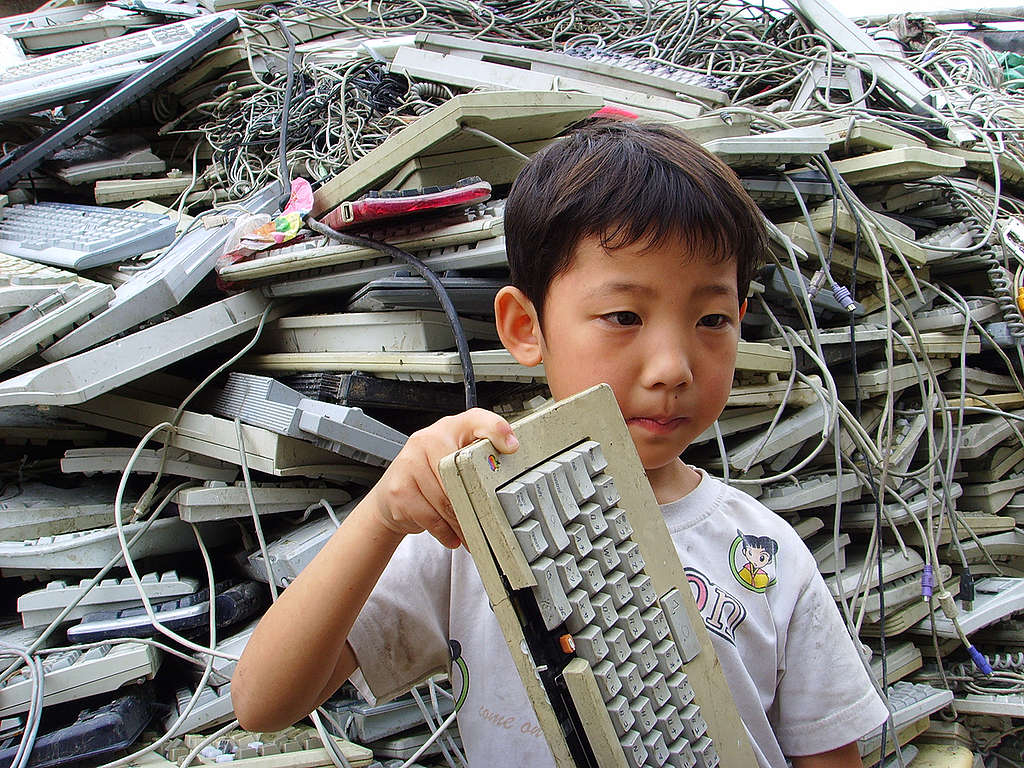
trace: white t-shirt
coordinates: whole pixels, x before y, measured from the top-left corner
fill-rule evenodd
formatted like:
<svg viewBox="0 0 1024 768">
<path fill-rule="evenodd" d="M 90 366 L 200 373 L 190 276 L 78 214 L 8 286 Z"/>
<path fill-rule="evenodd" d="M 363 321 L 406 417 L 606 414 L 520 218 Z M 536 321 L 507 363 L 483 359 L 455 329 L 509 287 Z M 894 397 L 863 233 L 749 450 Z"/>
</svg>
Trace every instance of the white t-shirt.
<svg viewBox="0 0 1024 768">
<path fill-rule="evenodd" d="M 882 723 L 887 712 L 864 670 L 848 632 L 806 546 L 787 523 L 751 497 L 703 473 L 697 489 L 661 508 L 761 767 L 785 768 L 785 756 L 825 752 L 856 740 Z M 457 720 L 470 766 L 548 767 L 554 764 L 471 558 L 464 548 L 451 552 L 425 533 L 404 539 L 348 637 L 360 665 L 352 680 L 370 703 L 392 698 L 433 674 L 450 671 L 450 639 L 465 662 L 468 680 L 452 671 L 454 690 L 469 689 Z"/>
</svg>

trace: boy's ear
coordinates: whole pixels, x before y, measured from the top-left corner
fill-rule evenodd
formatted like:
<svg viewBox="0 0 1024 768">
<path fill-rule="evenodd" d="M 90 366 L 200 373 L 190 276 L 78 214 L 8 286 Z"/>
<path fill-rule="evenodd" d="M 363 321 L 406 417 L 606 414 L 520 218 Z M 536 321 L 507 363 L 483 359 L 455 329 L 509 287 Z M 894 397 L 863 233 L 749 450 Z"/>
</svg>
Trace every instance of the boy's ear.
<svg viewBox="0 0 1024 768">
<path fill-rule="evenodd" d="M 497 294 L 494 303 L 496 327 L 502 344 L 521 365 L 534 366 L 542 362 L 542 339 L 539 320 L 533 302 L 519 289 L 513 286 L 503 286 Z"/>
</svg>

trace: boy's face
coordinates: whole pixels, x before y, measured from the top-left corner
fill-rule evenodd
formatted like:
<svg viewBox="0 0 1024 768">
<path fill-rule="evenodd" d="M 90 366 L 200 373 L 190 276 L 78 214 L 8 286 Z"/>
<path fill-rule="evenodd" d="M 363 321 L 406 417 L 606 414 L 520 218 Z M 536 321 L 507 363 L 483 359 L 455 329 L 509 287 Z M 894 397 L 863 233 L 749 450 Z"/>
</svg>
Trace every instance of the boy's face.
<svg viewBox="0 0 1024 768">
<path fill-rule="evenodd" d="M 678 472 L 678 455 L 720 416 L 731 390 L 742 313 L 737 295 L 736 264 L 731 260 L 715 264 L 671 237 L 658 247 L 646 249 L 646 241 L 607 253 L 595 236 L 580 241 L 571 267 L 551 281 L 545 301 L 541 348 L 547 380 L 554 397 L 559 400 L 602 382 L 611 385 L 641 459 L 653 485 L 658 472 Z"/>
</svg>

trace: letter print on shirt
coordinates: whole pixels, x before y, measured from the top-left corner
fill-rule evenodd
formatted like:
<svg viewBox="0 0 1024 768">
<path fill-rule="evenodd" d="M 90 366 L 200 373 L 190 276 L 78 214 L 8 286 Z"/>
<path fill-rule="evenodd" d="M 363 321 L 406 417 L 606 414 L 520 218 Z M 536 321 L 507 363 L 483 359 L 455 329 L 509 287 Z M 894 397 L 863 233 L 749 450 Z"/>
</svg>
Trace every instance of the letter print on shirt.
<svg viewBox="0 0 1024 768">
<path fill-rule="evenodd" d="M 698 609 L 701 614 L 708 631 L 721 637 L 733 645 L 736 645 L 736 631 L 746 618 L 747 612 L 740 599 L 715 584 L 707 575 L 692 567 L 686 567 L 685 572 Z"/>
</svg>

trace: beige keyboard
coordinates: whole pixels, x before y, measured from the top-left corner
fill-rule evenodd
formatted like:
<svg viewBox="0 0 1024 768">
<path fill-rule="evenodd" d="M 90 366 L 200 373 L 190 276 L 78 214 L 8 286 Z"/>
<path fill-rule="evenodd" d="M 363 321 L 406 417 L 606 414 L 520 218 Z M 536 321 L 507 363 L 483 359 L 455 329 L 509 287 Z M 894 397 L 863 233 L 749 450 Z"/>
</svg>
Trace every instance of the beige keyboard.
<svg viewBox="0 0 1024 768">
<path fill-rule="evenodd" d="M 610 388 L 602 385 L 529 415 L 513 425 L 521 446 L 515 454 L 500 455 L 488 441 L 481 441 L 442 460 L 440 468 L 442 479 L 521 677 L 559 768 L 596 765 L 602 768 L 753 766 L 756 760 L 691 593 L 685 574 Z"/>
</svg>

